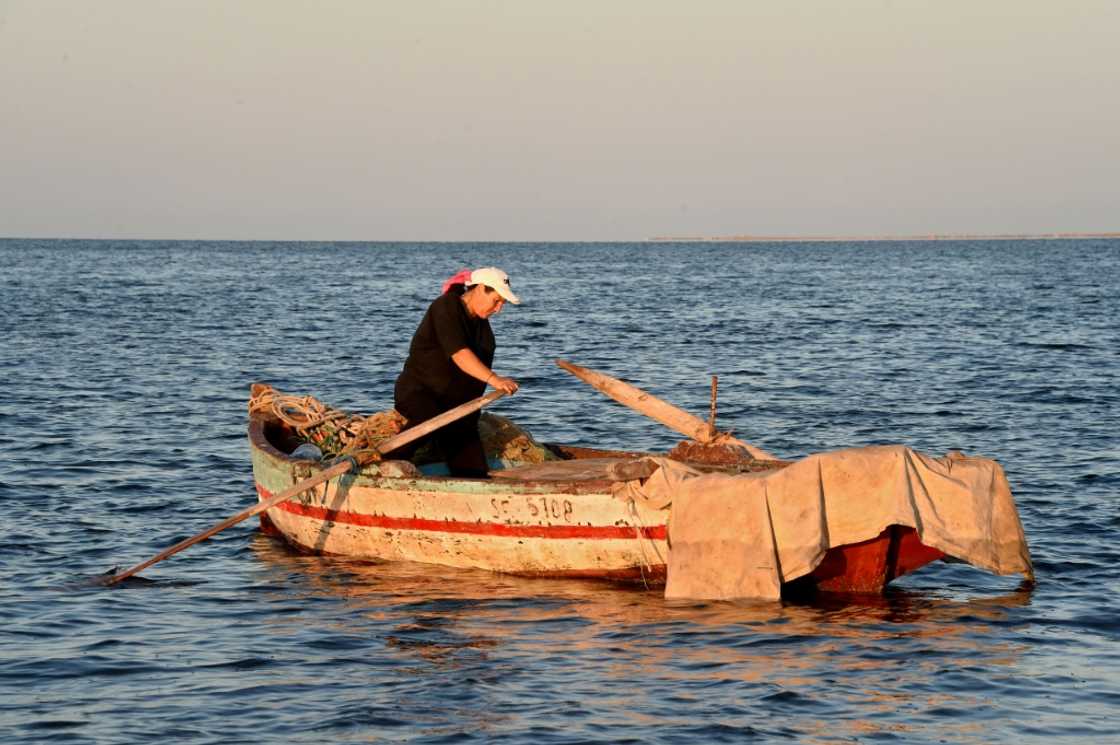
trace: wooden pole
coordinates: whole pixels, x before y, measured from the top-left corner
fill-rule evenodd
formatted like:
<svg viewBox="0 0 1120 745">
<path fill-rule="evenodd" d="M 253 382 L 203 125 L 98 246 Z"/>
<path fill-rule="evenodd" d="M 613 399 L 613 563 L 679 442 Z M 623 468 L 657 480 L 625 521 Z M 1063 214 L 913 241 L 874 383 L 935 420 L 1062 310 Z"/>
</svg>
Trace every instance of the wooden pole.
<svg viewBox="0 0 1120 745">
<path fill-rule="evenodd" d="M 740 445 L 754 458 L 762 460 L 777 460 L 775 455 L 723 433 L 714 432 L 709 423 L 638 388 L 608 375 L 558 359 L 556 364 L 611 398 L 657 421 L 674 430 L 703 444 L 710 443 L 718 439 L 722 443 Z"/>
<path fill-rule="evenodd" d="M 359 461 L 351 458 L 342 460 L 313 476 L 292 486 L 268 499 L 251 506 L 213 526 L 170 547 L 150 558 L 120 573 L 100 578 L 100 584 L 111 586 L 159 562 L 236 524 L 333 478 L 358 469 L 381 454 L 388 453 L 428 434 L 451 422 L 459 419 L 506 395 L 503 391 L 495 390 L 485 395 L 451 409 L 414 427 L 405 430 L 377 445 L 372 453 Z"/>
<path fill-rule="evenodd" d="M 691 414 L 625 382 L 596 371 L 562 360 L 556 360 L 557 365 L 611 398 L 651 418 L 676 431 L 702 443 L 709 442 L 713 437 L 706 422 Z"/>
</svg>

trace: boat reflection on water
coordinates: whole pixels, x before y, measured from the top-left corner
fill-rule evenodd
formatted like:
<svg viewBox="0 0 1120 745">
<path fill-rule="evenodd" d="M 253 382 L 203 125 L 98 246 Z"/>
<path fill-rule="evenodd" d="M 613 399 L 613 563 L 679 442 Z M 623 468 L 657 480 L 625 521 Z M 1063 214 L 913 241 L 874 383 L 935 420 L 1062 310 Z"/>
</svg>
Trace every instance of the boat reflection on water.
<svg viewBox="0 0 1120 745">
<path fill-rule="evenodd" d="M 460 686 L 464 677 L 487 686 L 511 686 L 510 696 L 518 696 L 526 671 L 545 677 L 561 675 L 580 691 L 598 691 L 596 705 L 656 718 L 664 707 L 657 696 L 671 696 L 684 704 L 701 695 L 707 707 L 724 696 L 729 710 L 740 710 L 754 695 L 755 704 L 799 714 L 799 733 L 858 736 L 881 730 L 903 736 L 910 728 L 936 725 L 964 739 L 982 738 L 974 715 L 952 718 L 945 713 L 976 711 L 993 677 L 1009 680 L 1027 644 L 1009 641 L 1004 627 L 1031 601 L 1030 585 L 980 598 L 955 599 L 932 590 L 891 588 L 883 595 L 821 597 L 795 602 L 686 602 L 665 600 L 659 591 L 592 580 L 535 579 L 409 563 L 369 563 L 340 558 L 297 554 L 278 541 L 258 534 L 251 543 L 265 583 L 288 603 L 332 607 L 320 620 L 301 619 L 303 630 L 363 635 L 378 663 L 409 676 L 442 676 Z M 845 723 L 807 715 L 806 707 L 853 707 L 860 713 Z"/>
</svg>

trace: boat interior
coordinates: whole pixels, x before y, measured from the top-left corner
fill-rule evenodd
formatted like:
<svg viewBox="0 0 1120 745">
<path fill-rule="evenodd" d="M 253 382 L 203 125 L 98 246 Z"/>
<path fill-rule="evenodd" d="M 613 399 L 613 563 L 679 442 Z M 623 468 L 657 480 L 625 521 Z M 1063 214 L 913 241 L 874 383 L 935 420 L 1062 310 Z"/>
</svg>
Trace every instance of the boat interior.
<svg viewBox="0 0 1120 745">
<path fill-rule="evenodd" d="M 669 457 L 701 470 L 734 473 L 769 470 L 787 465 L 785 461 L 759 461 L 741 452 L 731 452 L 726 448 L 717 446 L 705 447 L 693 441 L 685 441 L 666 454 L 594 448 L 552 443 L 538 444 L 530 438 L 535 450 L 528 450 L 526 460 L 511 459 L 500 454 L 501 444 L 486 443 L 491 468 L 490 479 L 523 481 L 612 482 L 647 478 L 658 467 L 649 459 L 655 457 Z M 285 458 L 318 464 L 319 459 L 314 450 L 306 450 L 307 441 L 290 425 L 274 417 L 256 416 L 250 426 L 250 437 L 255 439 L 257 445 Z M 430 454 L 420 451 L 411 461 L 382 461 L 366 468 L 388 475 L 407 477 L 442 478 L 450 476 L 443 461 L 431 459 Z M 519 428 L 513 427 L 520 437 L 528 434 Z"/>
</svg>

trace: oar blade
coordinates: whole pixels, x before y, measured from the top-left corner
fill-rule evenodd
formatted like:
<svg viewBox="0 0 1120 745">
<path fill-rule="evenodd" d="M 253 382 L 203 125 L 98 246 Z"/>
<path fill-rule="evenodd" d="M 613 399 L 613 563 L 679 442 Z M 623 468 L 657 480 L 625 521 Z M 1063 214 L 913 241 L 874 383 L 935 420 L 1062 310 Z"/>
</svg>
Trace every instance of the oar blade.
<svg viewBox="0 0 1120 745">
<path fill-rule="evenodd" d="M 363 461 L 348 457 L 313 476 L 292 486 L 282 492 L 249 507 L 204 531 L 182 541 L 152 557 L 122 572 L 111 571 L 96 578 L 92 584 L 110 586 L 120 583 L 147 568 L 250 517 L 254 516 L 313 487 L 364 465 Z M 375 454 L 370 457 L 389 452 L 457 419 L 462 418 L 507 394 L 496 390 L 447 411 L 422 424 L 404 431 L 379 444 Z"/>
<path fill-rule="evenodd" d="M 618 402 L 702 444 L 717 442 L 737 445 L 745 449 L 752 457 L 762 460 L 777 460 L 774 455 L 743 441 L 718 432 L 707 422 L 637 387 L 605 374 L 557 358 L 556 365 Z"/>
<path fill-rule="evenodd" d="M 555 362 L 560 367 L 619 403 L 631 408 L 688 437 L 703 443 L 710 441 L 716 434 L 707 422 L 634 386 L 602 373 L 559 359 Z"/>
</svg>

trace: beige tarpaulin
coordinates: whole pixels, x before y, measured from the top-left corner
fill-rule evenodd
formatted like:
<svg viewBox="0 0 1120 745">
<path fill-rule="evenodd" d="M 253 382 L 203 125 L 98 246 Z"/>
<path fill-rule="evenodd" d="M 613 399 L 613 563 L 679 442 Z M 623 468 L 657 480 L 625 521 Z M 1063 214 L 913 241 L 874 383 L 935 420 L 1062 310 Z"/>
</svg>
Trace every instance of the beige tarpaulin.
<svg viewBox="0 0 1120 745">
<path fill-rule="evenodd" d="M 632 481 L 617 485 L 615 495 L 661 509 L 670 505 L 667 597 L 705 599 L 778 598 L 781 584 L 812 572 L 829 548 L 873 539 L 891 524 L 915 528 L 921 542 L 952 557 L 999 574 L 1021 573 L 1033 577 L 1026 540 L 1004 472 L 995 461 L 955 454 L 935 459 L 902 446 L 877 446 L 813 455 L 779 470 L 735 475 L 701 473 L 673 460 L 658 458 L 659 469 L 644 482 Z"/>
</svg>

